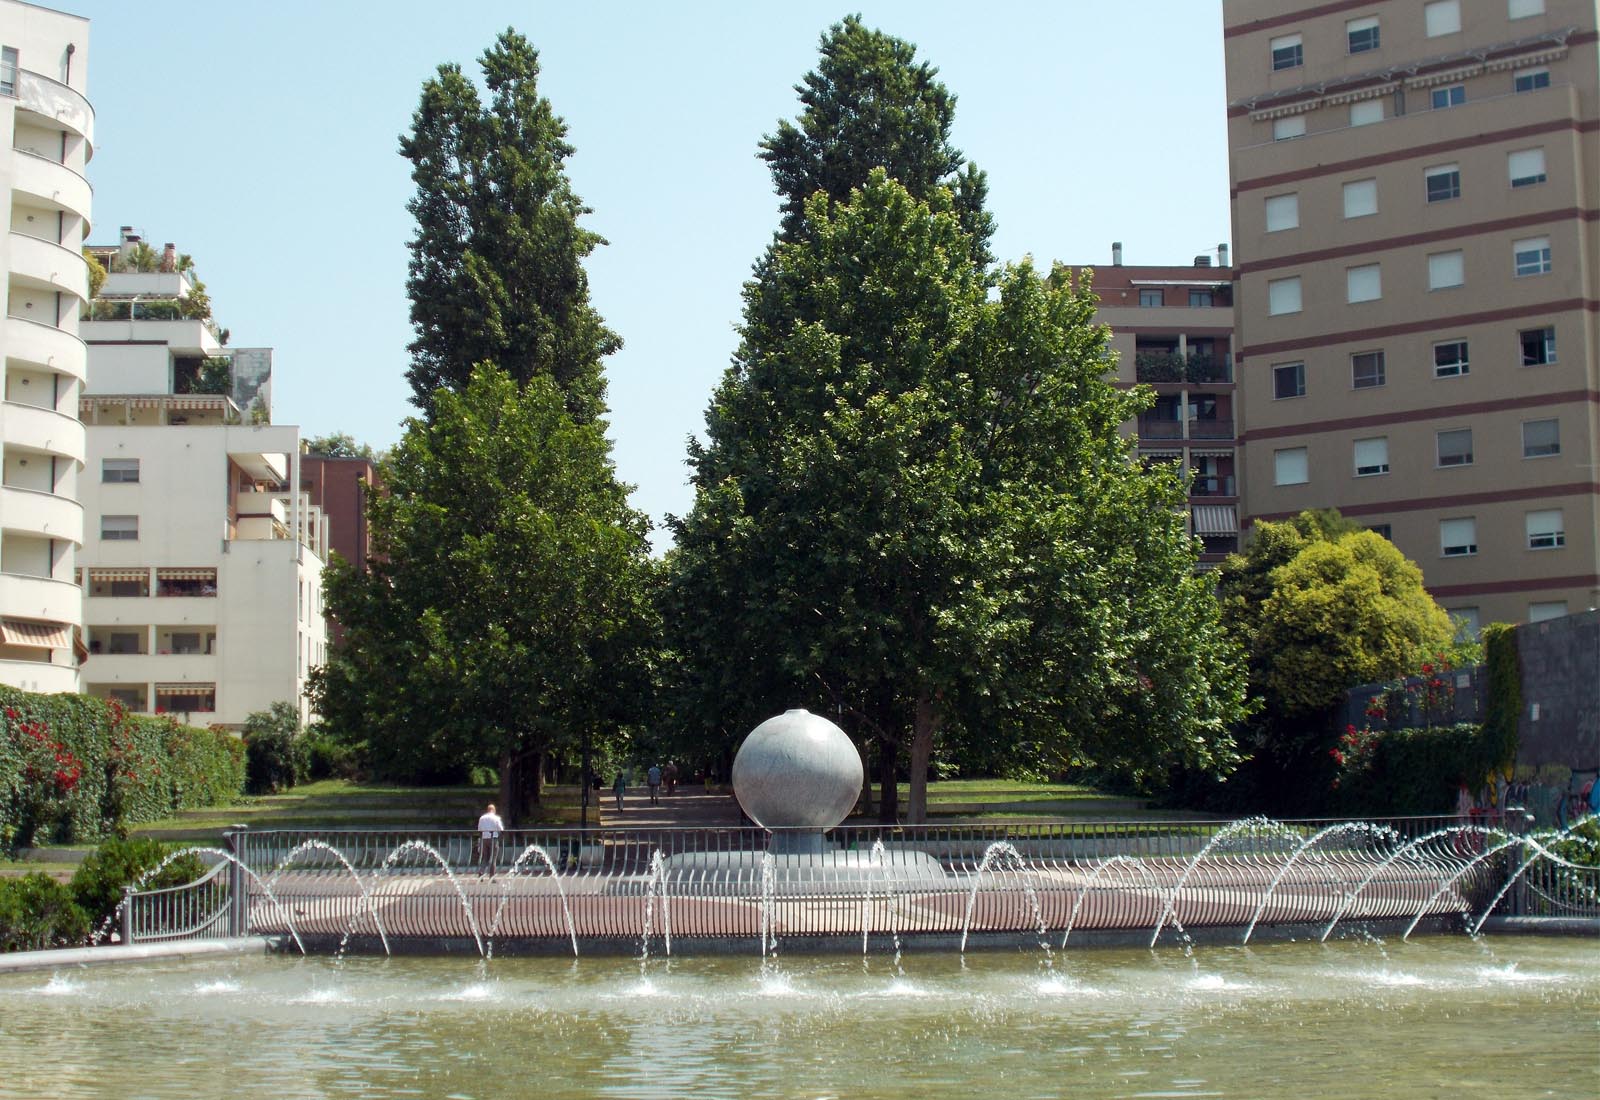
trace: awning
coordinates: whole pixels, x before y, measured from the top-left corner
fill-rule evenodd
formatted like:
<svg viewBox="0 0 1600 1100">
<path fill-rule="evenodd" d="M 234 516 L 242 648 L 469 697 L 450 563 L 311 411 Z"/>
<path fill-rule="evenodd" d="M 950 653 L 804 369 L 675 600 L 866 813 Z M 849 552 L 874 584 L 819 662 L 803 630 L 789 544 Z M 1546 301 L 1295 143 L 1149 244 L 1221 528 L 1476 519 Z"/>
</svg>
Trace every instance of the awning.
<svg viewBox="0 0 1600 1100">
<path fill-rule="evenodd" d="M 73 625 L 72 630 L 72 645 L 76 663 L 81 665 L 89 658 L 89 651 L 84 642 L 81 626 Z"/>
<path fill-rule="evenodd" d="M 156 568 L 157 580 L 174 581 L 192 580 L 197 581 L 216 581 L 217 572 L 216 568 Z"/>
<path fill-rule="evenodd" d="M 1208 457 L 1225 458 L 1234 457 L 1236 451 L 1232 448 L 1224 448 L 1220 449 L 1212 448 L 1194 448 L 1190 450 L 1191 457 Z"/>
<path fill-rule="evenodd" d="M 215 695 L 215 683 L 156 683 L 155 688 L 156 694 L 179 695 Z"/>
<path fill-rule="evenodd" d="M 149 577 L 148 569 L 111 569 L 89 568 L 89 583 L 106 583 L 120 581 L 147 581 Z"/>
<path fill-rule="evenodd" d="M 1239 526 L 1236 506 L 1230 505 L 1195 505 L 1191 509 L 1195 534 L 1201 536 L 1217 536 L 1236 535 L 1239 531 Z"/>
<path fill-rule="evenodd" d="M 6 618 L 0 621 L 0 632 L 5 644 L 49 649 L 69 647 L 72 643 L 71 624 L 39 622 Z"/>
</svg>

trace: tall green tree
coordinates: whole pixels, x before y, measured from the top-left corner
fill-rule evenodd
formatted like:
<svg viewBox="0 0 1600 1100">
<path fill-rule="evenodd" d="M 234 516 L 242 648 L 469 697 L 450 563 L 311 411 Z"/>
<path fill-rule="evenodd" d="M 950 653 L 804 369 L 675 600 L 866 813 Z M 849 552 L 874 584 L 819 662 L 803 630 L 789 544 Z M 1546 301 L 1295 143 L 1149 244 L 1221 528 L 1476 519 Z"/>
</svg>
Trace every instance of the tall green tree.
<svg viewBox="0 0 1600 1100">
<path fill-rule="evenodd" d="M 328 606 L 345 626 L 347 638 L 315 679 L 320 711 L 335 729 L 358 732 L 378 770 L 390 775 L 437 775 L 475 764 L 500 768 L 503 807 L 515 816 L 538 791 L 539 765 L 553 752 L 570 758 L 584 733 L 603 740 L 638 715 L 645 702 L 653 628 L 646 518 L 628 506 L 626 488 L 616 482 L 602 426 L 573 419 L 553 381 L 537 377 L 521 387 L 502 370 L 486 365 L 475 371 L 464 392 L 438 391 L 432 420 L 413 419 L 384 467 L 387 492 L 367 498 L 374 550 L 368 573 L 337 559 L 327 573 Z"/>
<path fill-rule="evenodd" d="M 519 383 L 535 377 L 551 377 L 560 388 L 568 411 L 583 422 L 603 414 L 605 386 L 600 360 L 622 346 L 590 303 L 583 261 L 604 239 L 578 224 L 589 211 L 573 191 L 564 166 L 573 151 L 565 124 L 538 90 L 539 56 L 527 39 L 508 29 L 480 59 L 487 102 L 457 64 L 445 64 L 425 83 L 410 133 L 400 139 L 401 154 L 410 162 L 417 193 L 407 206 L 416 220 L 407 285 L 416 336 L 410 346 L 413 401 L 429 416 L 437 389 L 463 389 L 476 364 L 493 361 Z"/>
<path fill-rule="evenodd" d="M 782 202 L 782 235 L 791 240 L 805 225 L 805 204 L 818 190 L 841 203 L 877 169 L 882 169 L 916 198 L 926 200 L 937 190 L 949 190 L 960 222 L 973 241 L 971 256 L 979 266 L 992 262 L 988 244 L 993 232 L 992 216 L 986 211 L 987 178 L 949 142 L 957 98 L 937 79 L 938 69 L 918 59 L 913 44 L 864 26 L 858 16 L 850 16 L 821 36 L 819 65 L 795 88 L 804 108 L 795 122 L 784 120 L 761 143 L 761 156 L 768 164 Z"/>
<path fill-rule="evenodd" d="M 1092 325 L 1093 295 L 1020 264 L 1001 273 L 995 299 L 951 191 L 937 187 L 922 201 L 879 168 L 843 204 L 814 193 L 792 238 L 777 242 L 759 279 L 748 286 L 741 346 L 707 413 L 707 445 L 690 448 L 696 506 L 675 528 L 679 547 L 672 561 L 675 653 L 696 714 L 715 730 L 745 730 L 783 694 L 849 720 L 860 734 L 891 735 L 907 745 L 910 763 L 910 820 L 925 819 L 927 770 L 939 745 L 967 735 L 1002 740 L 1022 763 L 1051 766 L 1085 759 L 1143 776 L 1176 761 L 1222 770 L 1230 764 L 1226 726 L 1241 713 L 1243 670 L 1222 633 L 1208 584 L 1193 575 L 1194 548 L 1184 530 L 1182 488 L 1172 475 L 1141 469 L 1119 429 L 1149 398 L 1118 391 L 1105 380 L 1106 332 Z"/>
</svg>

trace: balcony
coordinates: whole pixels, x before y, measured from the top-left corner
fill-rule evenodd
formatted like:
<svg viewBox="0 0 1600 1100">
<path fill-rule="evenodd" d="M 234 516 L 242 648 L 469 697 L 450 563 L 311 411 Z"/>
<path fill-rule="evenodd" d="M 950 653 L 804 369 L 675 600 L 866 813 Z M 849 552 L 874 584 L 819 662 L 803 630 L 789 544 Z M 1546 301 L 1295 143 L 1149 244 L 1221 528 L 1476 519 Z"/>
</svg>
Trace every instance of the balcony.
<svg viewBox="0 0 1600 1100">
<path fill-rule="evenodd" d="M 92 153 L 95 115 L 89 102 L 79 91 L 49 77 L 27 70 L 19 70 L 17 75 L 16 96 L 21 108 L 83 137 L 92 148 L 86 151 L 86 161 Z"/>
<path fill-rule="evenodd" d="M 13 230 L 9 235 L 12 280 L 25 287 L 50 293 L 61 292 L 71 294 L 81 300 L 88 300 L 88 281 L 87 266 L 81 255 L 72 249 Z"/>
<path fill-rule="evenodd" d="M 1219 496 L 1232 497 L 1236 496 L 1236 478 L 1232 475 L 1223 475 L 1219 476 L 1196 476 L 1189 491 L 1191 496 Z"/>
<path fill-rule="evenodd" d="M 85 377 L 87 356 L 86 347 L 78 336 L 63 329 L 27 318 L 8 315 L 3 321 L 4 358 L 69 375 L 81 381 Z"/>
<path fill-rule="evenodd" d="M 85 459 L 86 437 L 84 427 L 80 421 L 50 409 L 12 401 L 0 402 L 0 438 L 4 438 L 7 447 L 21 447 L 54 455 L 69 457 L 81 465 Z"/>
<path fill-rule="evenodd" d="M 1175 353 L 1151 352 L 1138 352 L 1135 357 L 1136 380 L 1141 383 L 1171 384 L 1176 383 L 1201 384 L 1225 384 L 1233 382 L 1232 354 L 1220 358 L 1190 354 L 1186 356 Z"/>
<path fill-rule="evenodd" d="M 1234 422 L 1232 418 L 1217 417 L 1208 419 L 1196 418 L 1189 421 L 1188 438 L 1210 440 L 1234 438 Z"/>
<path fill-rule="evenodd" d="M 6 486 L 0 488 L 0 515 L 5 515 L 5 527 L 9 531 L 68 541 L 81 546 L 83 539 L 83 510 L 81 505 L 71 498 L 37 490 Z"/>
<path fill-rule="evenodd" d="M 72 583 L 51 578 L 0 572 L 0 608 L 7 613 L 35 619 L 77 623 L 82 615 L 82 590 Z"/>
<path fill-rule="evenodd" d="M 1179 420 L 1140 415 L 1138 423 L 1138 433 L 1141 440 L 1151 440 L 1155 439 L 1172 440 L 1184 438 L 1183 421 Z"/>
<path fill-rule="evenodd" d="M 78 670 L 74 665 L 18 660 L 0 659 L 0 682 L 32 692 L 49 694 L 62 693 L 75 693 L 78 689 Z"/>
<path fill-rule="evenodd" d="M 14 148 L 14 172 L 12 185 L 15 190 L 30 196 L 52 209 L 63 211 L 74 216 L 87 217 L 92 205 L 92 190 L 87 180 L 75 170 L 56 160 L 22 149 Z"/>
</svg>

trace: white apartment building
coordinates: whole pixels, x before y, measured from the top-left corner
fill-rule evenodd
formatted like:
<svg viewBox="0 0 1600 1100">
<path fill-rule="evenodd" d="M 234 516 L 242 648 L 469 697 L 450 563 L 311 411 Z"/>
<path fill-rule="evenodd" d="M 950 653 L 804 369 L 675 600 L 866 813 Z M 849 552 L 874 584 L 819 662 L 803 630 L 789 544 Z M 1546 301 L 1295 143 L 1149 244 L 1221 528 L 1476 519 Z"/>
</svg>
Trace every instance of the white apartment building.
<svg viewBox="0 0 1600 1100">
<path fill-rule="evenodd" d="M 71 692 L 79 689 L 78 658 L 82 603 L 72 572 L 85 527 L 77 489 L 85 455 L 85 433 L 76 416 L 86 366 L 85 346 L 79 337 L 79 312 L 88 298 L 88 274 L 80 251 L 88 226 L 92 191 L 82 172 L 92 154 L 94 114 L 86 95 L 88 20 L 13 0 L 0 0 L 0 202 L 4 203 L 8 231 L 0 240 L 0 267 L 6 278 L 6 302 L 0 341 L 5 367 L 4 399 L 0 409 L 0 454 L 4 460 L 0 491 L 0 682 L 33 691 Z"/>
<path fill-rule="evenodd" d="M 281 701 L 295 703 L 304 722 L 311 718 L 304 696 L 308 673 L 325 658 L 327 640 L 320 579 L 328 550 L 328 529 L 322 513 L 301 490 L 299 429 L 270 423 L 270 349 L 226 349 L 208 316 L 185 316 L 195 283 L 168 245 L 153 271 L 111 271 L 82 332 L 89 349 L 88 381 L 79 407 L 87 433 L 86 475 L 81 486 L 86 528 L 80 557 L 88 654 L 82 677 L 84 692 L 119 700 L 136 711 L 173 714 L 191 723 L 239 726 L 247 715 Z M 90 253 L 125 259 L 140 241 L 124 229 L 120 246 Z"/>
</svg>

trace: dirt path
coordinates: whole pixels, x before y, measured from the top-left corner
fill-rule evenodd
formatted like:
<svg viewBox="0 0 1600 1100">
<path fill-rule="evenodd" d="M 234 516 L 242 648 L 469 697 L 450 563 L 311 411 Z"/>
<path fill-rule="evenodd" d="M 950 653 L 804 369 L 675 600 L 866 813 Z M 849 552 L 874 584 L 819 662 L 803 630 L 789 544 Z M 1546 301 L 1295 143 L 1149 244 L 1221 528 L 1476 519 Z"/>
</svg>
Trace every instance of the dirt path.
<svg viewBox="0 0 1600 1100">
<path fill-rule="evenodd" d="M 638 785 L 627 788 L 623 811 L 618 811 L 614 794 L 611 790 L 600 791 L 601 824 L 606 827 L 651 828 L 739 826 L 742 822 L 739 808 L 732 794 L 720 789 L 708 795 L 701 786 L 688 787 L 680 785 L 676 793 L 669 795 L 662 793 L 657 806 L 650 805 L 648 786 Z"/>
</svg>

